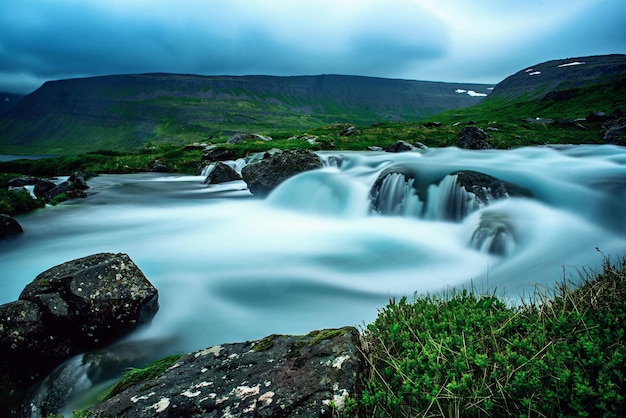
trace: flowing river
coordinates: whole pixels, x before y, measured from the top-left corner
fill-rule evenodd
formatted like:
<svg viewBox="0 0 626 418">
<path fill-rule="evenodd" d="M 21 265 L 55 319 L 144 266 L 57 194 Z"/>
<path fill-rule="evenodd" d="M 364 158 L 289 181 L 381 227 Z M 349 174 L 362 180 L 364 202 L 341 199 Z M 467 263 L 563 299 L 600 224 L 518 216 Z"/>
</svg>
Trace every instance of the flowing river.
<svg viewBox="0 0 626 418">
<path fill-rule="evenodd" d="M 251 196 L 242 180 L 214 186 L 203 185 L 204 177 L 164 174 L 103 175 L 90 179 L 90 196 L 17 217 L 26 232 L 21 237 L 0 242 L 0 304 L 17 299 L 24 286 L 46 269 L 69 260 L 99 252 L 126 252 L 160 292 L 160 309 L 151 325 L 129 337 L 133 351 L 158 347 L 148 357 L 174 352 L 188 352 L 221 343 L 263 338 L 271 333 L 305 334 L 314 329 L 370 323 L 391 297 L 430 293 L 471 286 L 517 300 L 566 277 L 577 277 L 582 267 L 599 268 L 606 254 L 616 259 L 626 255 L 626 147 L 604 146 L 531 147 L 513 150 L 471 151 L 449 148 L 397 154 L 372 152 L 320 153 L 327 167 L 290 178 L 264 199 Z M 460 170 L 471 170 L 487 174 L 529 191 L 532 197 L 512 197 L 472 206 L 451 197 L 460 193 L 448 174 Z M 414 180 L 392 175 L 381 188 L 378 210 L 372 210 L 370 190 L 382 172 L 411 172 Z M 487 238 L 476 243 L 476 230 L 487 224 Z M 419 198 L 413 181 L 425 184 Z M 462 215 L 452 220 L 441 214 L 450 212 Z M 489 251 L 489 244 L 498 239 L 497 250 Z"/>
</svg>

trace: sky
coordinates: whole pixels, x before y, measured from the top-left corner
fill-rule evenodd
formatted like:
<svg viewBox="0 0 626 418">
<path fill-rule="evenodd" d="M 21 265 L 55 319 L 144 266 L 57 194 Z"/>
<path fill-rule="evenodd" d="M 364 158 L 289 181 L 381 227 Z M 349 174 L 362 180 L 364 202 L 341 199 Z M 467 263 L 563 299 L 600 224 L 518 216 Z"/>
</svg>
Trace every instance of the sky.
<svg viewBox="0 0 626 418">
<path fill-rule="evenodd" d="M 548 60 L 614 53 L 626 53 L 626 0 L 0 0 L 0 91 L 27 94 L 49 80 L 102 75 L 159 72 L 210 75 L 297 75 L 342 74 L 431 81 L 496 83 L 520 70 Z"/>
</svg>

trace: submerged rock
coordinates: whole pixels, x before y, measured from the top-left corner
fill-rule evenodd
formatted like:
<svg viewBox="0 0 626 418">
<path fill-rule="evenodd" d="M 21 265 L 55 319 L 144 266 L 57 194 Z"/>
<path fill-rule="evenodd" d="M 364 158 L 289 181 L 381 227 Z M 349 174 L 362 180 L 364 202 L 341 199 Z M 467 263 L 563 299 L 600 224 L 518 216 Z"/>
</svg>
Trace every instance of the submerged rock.
<svg viewBox="0 0 626 418">
<path fill-rule="evenodd" d="M 260 196 L 264 196 L 268 194 L 277 186 L 285 180 L 299 173 L 323 167 L 323 163 L 319 157 L 313 152 L 306 150 L 285 150 L 265 157 L 260 161 L 246 165 L 242 170 L 242 176 L 252 194 Z"/>
<path fill-rule="evenodd" d="M 242 179 L 241 175 L 229 165 L 223 162 L 217 162 L 211 171 L 206 177 L 204 181 L 205 184 L 218 184 L 231 181 L 240 180 Z"/>
<path fill-rule="evenodd" d="M 17 220 L 10 216 L 5 214 L 0 214 L 0 239 L 2 239 L 18 235 L 23 233 L 23 229 Z"/>
<path fill-rule="evenodd" d="M 51 268 L 37 276 L 34 281 L 25 287 L 18 300 L 0 306 L 0 379 L 5 389 L 0 401 L 0 415 L 22 397 L 27 389 L 35 384 L 61 362 L 78 353 L 102 347 L 126 335 L 144 323 L 150 321 L 158 309 L 158 292 L 126 254 L 101 253 L 74 260 Z"/>
<path fill-rule="evenodd" d="M 344 408 L 347 396 L 355 393 L 364 366 L 358 331 L 351 327 L 339 329 L 316 331 L 304 336 L 271 335 L 261 340 L 215 346 L 183 356 L 164 372 L 155 378 L 134 385 L 111 398 L 89 409 L 90 413 L 102 418 L 119 417 L 189 416 L 200 417 L 250 417 L 333 416 L 331 405 L 339 411 Z"/>
</svg>

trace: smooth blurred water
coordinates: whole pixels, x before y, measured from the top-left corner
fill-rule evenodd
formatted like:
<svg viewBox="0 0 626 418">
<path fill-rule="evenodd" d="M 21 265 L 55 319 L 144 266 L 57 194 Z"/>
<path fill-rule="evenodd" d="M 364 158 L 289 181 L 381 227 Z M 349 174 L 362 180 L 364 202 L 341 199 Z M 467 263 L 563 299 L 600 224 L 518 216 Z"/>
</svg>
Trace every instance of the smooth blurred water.
<svg viewBox="0 0 626 418">
<path fill-rule="evenodd" d="M 98 252 L 128 253 L 159 291 L 161 308 L 151 325 L 130 339 L 164 338 L 169 351 L 191 351 L 219 343 L 257 339 L 273 333 L 306 333 L 314 329 L 369 323 L 391 297 L 439 291 L 472 283 L 480 289 L 493 289 L 513 299 L 532 293 L 536 285 L 546 286 L 585 267 L 600 267 L 603 253 L 617 258 L 626 255 L 626 148 L 613 146 L 577 146 L 555 148 L 543 147 L 501 151 L 469 151 L 452 148 L 430 150 L 425 153 L 322 153 L 322 157 L 334 165 L 289 179 L 264 200 L 252 197 L 242 181 L 216 186 L 204 185 L 202 177 L 155 174 L 103 175 L 89 180 L 91 196 L 17 217 L 26 232 L 17 239 L 0 242 L 0 303 L 11 302 L 38 273 L 63 262 Z M 534 194 L 533 199 L 503 199 L 481 209 L 457 223 L 413 216 L 383 216 L 369 213 L 369 190 L 381 172 L 393 167 L 411 170 L 420 181 L 437 183 L 448 174 L 461 169 L 479 171 L 526 188 Z M 506 220 L 516 230 L 516 239 L 505 257 L 480 252 L 470 245 L 473 233 L 483 216 Z"/>
</svg>

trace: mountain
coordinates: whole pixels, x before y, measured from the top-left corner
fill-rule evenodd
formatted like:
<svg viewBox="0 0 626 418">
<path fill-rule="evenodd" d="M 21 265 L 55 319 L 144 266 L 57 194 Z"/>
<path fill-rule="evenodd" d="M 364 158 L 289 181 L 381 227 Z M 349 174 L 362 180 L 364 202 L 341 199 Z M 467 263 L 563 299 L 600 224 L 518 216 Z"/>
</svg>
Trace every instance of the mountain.
<svg viewBox="0 0 626 418">
<path fill-rule="evenodd" d="M 594 85 L 600 85 L 626 79 L 626 55 L 620 54 L 592 56 L 554 60 L 534 65 L 521 70 L 498 83 L 490 95 L 490 99 L 499 98 L 522 98 L 526 100 L 541 98 L 553 92 L 571 92 L 569 93 L 561 93 L 561 96 L 573 95 L 576 90 Z"/>
<path fill-rule="evenodd" d="M 24 96 L 25 95 L 16 94 L 12 93 L 0 92 L 0 119 L 5 115 L 11 110 L 17 106 Z"/>
<path fill-rule="evenodd" d="M 387 120 L 416 120 L 450 109 L 475 105 L 489 92 L 491 86 L 480 84 L 414 81 L 354 76 L 329 75 L 285 77 L 263 76 L 208 76 L 165 74 L 138 74 L 105 76 L 46 82 L 41 88 L 23 98 L 19 105 L 0 120 L 0 153 L 71 154 L 100 149 L 127 150 L 139 148 L 150 142 L 194 142 L 239 131 L 276 134 L 277 130 L 288 136 L 325 124 L 343 122 L 364 125 Z"/>
</svg>

